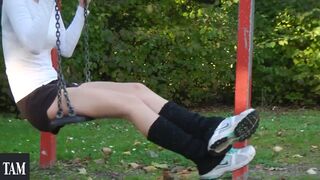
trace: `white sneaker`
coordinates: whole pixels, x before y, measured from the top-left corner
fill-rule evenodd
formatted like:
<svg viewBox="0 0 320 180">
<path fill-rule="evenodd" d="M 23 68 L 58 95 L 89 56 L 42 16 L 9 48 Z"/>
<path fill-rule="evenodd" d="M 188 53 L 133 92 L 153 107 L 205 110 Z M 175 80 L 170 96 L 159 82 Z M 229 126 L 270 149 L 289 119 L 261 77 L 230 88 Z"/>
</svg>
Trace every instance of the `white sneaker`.
<svg viewBox="0 0 320 180">
<path fill-rule="evenodd" d="M 253 146 L 249 145 L 245 147 L 237 149 L 233 148 L 229 150 L 223 160 L 213 169 L 209 172 L 205 174 L 200 176 L 200 179 L 213 179 L 217 178 L 221 176 L 225 173 L 228 172 L 233 171 L 242 167 L 243 167 L 249 163 L 254 157 L 256 153 L 256 152 Z"/>
<path fill-rule="evenodd" d="M 229 147 L 235 142 L 240 141 L 244 141 L 244 140 L 249 138 L 256 130 L 258 126 L 259 122 L 259 118 L 258 114 L 255 109 L 249 109 L 245 111 L 244 111 L 240 114 L 235 116 L 229 117 L 222 121 L 219 125 L 210 139 L 208 145 L 208 151 L 216 153 L 221 153 Z"/>
</svg>

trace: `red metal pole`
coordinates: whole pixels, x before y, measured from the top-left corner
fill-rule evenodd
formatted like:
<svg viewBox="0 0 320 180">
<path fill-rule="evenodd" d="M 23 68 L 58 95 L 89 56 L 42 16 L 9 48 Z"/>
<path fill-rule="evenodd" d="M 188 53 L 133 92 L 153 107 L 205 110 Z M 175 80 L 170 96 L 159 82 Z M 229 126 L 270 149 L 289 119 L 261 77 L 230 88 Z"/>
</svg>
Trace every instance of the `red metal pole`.
<svg viewBox="0 0 320 180">
<path fill-rule="evenodd" d="M 251 97 L 252 75 L 253 37 L 254 17 L 254 0 L 240 0 L 239 6 L 238 25 L 238 35 L 237 58 L 236 73 L 235 96 L 235 108 L 234 113 L 238 114 L 247 109 L 251 107 Z M 233 180 L 243 180 L 248 179 L 248 171 L 249 173 L 248 165 L 242 168 L 233 172 Z M 245 146 L 249 143 L 246 141 L 244 142 L 235 144 L 235 148 L 240 148 Z"/>
<path fill-rule="evenodd" d="M 39 164 L 40 168 L 49 168 L 53 166 L 55 164 L 56 160 L 56 136 L 48 132 L 41 132 L 40 143 L 40 159 Z"/>
<path fill-rule="evenodd" d="M 39 166 L 42 168 L 49 168 L 53 166 L 55 164 L 56 160 L 56 137 L 54 134 L 47 132 L 41 132 L 40 135 L 40 157 Z M 56 48 L 53 48 L 51 52 L 51 57 L 52 65 L 56 70 L 58 67 L 58 56 Z"/>
<path fill-rule="evenodd" d="M 39 164 L 40 168 L 49 168 L 53 166 L 55 164 L 56 160 L 56 137 L 54 134 L 47 132 L 41 132 L 40 135 L 40 159 Z M 52 65 L 56 70 L 58 67 L 58 53 L 56 48 L 53 48 L 51 52 L 51 57 Z M 61 0 L 59 0 L 59 6 L 61 10 Z"/>
</svg>

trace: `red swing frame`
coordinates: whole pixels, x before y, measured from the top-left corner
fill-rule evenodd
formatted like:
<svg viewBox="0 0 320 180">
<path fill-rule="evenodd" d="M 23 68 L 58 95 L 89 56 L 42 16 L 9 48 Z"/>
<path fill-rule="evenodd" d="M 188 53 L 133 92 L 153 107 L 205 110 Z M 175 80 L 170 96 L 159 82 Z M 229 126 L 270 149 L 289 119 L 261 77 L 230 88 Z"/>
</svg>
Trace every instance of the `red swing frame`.
<svg viewBox="0 0 320 180">
<path fill-rule="evenodd" d="M 251 98 L 252 76 L 252 66 L 253 46 L 254 4 L 255 0 L 240 0 L 239 4 L 238 27 L 238 37 L 236 75 L 235 92 L 235 105 L 234 114 L 238 114 L 243 111 L 251 107 Z M 40 145 L 40 162 L 39 164 L 41 168 L 48 168 L 54 165 L 56 161 L 56 135 L 46 132 L 41 132 Z M 248 173 L 249 171 L 248 166 L 246 166 L 233 172 L 233 180 L 241 180 L 248 179 Z M 51 53 L 53 66 L 57 68 L 58 61 L 57 50 L 53 49 Z M 245 141 L 244 143 L 237 143 L 234 147 L 244 147 L 249 142 Z M 61 8 L 61 0 L 59 0 L 59 4 Z"/>
<path fill-rule="evenodd" d="M 41 168 L 49 168 L 53 166 L 55 164 L 56 160 L 56 136 L 53 134 L 49 132 L 41 132 L 40 135 L 40 159 L 39 164 Z M 56 69 L 58 68 L 58 53 L 56 49 L 54 47 L 51 52 L 51 58 L 53 67 Z"/>
<path fill-rule="evenodd" d="M 48 168 L 53 167 L 56 161 L 56 136 L 53 134 L 49 132 L 40 132 L 40 159 L 39 164 L 40 168 Z M 58 69 L 58 53 L 56 48 L 53 48 L 51 51 L 51 56 L 52 66 L 56 69 Z M 61 0 L 59 0 L 59 6 L 61 10 Z"/>
<path fill-rule="evenodd" d="M 254 0 L 240 0 L 239 4 L 238 23 L 238 34 L 237 59 L 236 72 L 235 95 L 235 101 L 234 114 L 239 114 L 243 111 L 251 107 L 252 78 L 253 46 L 254 17 Z M 243 180 L 248 179 L 249 168 L 246 166 L 233 172 L 233 180 Z M 235 147 L 238 148 L 243 147 L 249 143 L 246 141 L 244 142 L 235 144 Z"/>
</svg>

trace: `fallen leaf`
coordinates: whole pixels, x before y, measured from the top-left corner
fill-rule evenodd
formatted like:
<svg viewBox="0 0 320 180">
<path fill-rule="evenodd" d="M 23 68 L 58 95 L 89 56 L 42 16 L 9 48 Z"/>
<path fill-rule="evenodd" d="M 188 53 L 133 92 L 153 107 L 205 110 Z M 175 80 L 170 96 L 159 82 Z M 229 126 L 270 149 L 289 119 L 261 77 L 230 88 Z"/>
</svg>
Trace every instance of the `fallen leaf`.
<svg viewBox="0 0 320 180">
<path fill-rule="evenodd" d="M 263 169 L 263 166 L 260 164 L 258 164 L 254 167 L 257 169 Z"/>
<path fill-rule="evenodd" d="M 314 145 L 312 145 L 311 148 L 314 149 L 318 149 L 318 146 Z"/>
<path fill-rule="evenodd" d="M 266 168 L 270 171 L 283 171 L 287 170 L 287 168 L 275 167 L 269 167 L 271 168 Z"/>
<path fill-rule="evenodd" d="M 268 168 L 269 171 L 275 171 L 275 168 L 273 167 Z"/>
<path fill-rule="evenodd" d="M 180 172 L 180 171 L 184 170 L 185 167 L 181 166 L 176 166 L 172 168 L 171 167 L 171 172 L 176 173 Z"/>
<path fill-rule="evenodd" d="M 278 152 L 282 151 L 284 149 L 280 146 L 275 146 L 274 148 L 273 146 L 273 151 Z"/>
<path fill-rule="evenodd" d="M 181 171 L 177 174 L 181 174 L 179 175 L 184 174 L 190 174 L 191 171 L 187 170 L 189 169 L 185 169 Z"/>
<path fill-rule="evenodd" d="M 281 130 L 277 132 L 277 136 L 282 136 L 283 134 L 283 130 L 282 132 Z"/>
<path fill-rule="evenodd" d="M 171 171 L 165 171 L 167 170 L 163 171 L 162 176 L 163 174 L 162 179 L 165 180 L 174 180 L 175 178 L 173 174 L 171 173 L 169 172 Z"/>
<path fill-rule="evenodd" d="M 141 166 L 139 164 L 135 163 L 130 163 L 128 164 L 130 168 L 135 169 L 137 169 Z"/>
<path fill-rule="evenodd" d="M 139 141 L 135 141 L 134 144 L 134 146 L 140 145 L 142 143 Z"/>
<path fill-rule="evenodd" d="M 105 162 L 105 160 L 103 159 L 97 159 L 93 161 L 97 164 L 104 164 Z"/>
<path fill-rule="evenodd" d="M 317 173 L 317 168 L 311 168 L 307 170 L 307 173 L 310 175 L 316 175 Z"/>
<path fill-rule="evenodd" d="M 153 166 L 147 166 L 142 168 L 147 172 L 150 172 L 158 170 L 157 169 L 157 168 Z"/>
<path fill-rule="evenodd" d="M 112 149 L 107 147 L 103 147 L 105 148 L 102 148 L 102 151 L 105 156 L 105 157 L 109 157 L 112 153 Z"/>
<path fill-rule="evenodd" d="M 186 168 L 187 169 L 190 171 L 198 171 L 196 167 L 194 167 L 191 166 Z"/>
<path fill-rule="evenodd" d="M 148 151 L 149 154 L 151 158 L 156 158 L 160 156 L 155 152 L 150 150 L 151 151 Z"/>
<path fill-rule="evenodd" d="M 295 158 L 302 158 L 303 156 L 299 154 L 296 154 L 291 157 Z"/>
<path fill-rule="evenodd" d="M 79 173 L 79 174 L 86 175 L 87 173 L 86 169 L 84 168 L 80 168 L 78 169 Z"/>
<path fill-rule="evenodd" d="M 122 154 L 127 155 L 131 155 L 131 152 L 129 151 L 125 151 L 127 152 L 123 152 Z"/>
<path fill-rule="evenodd" d="M 184 170 L 177 174 L 178 175 L 178 179 L 182 180 L 186 180 L 195 179 L 198 177 L 198 173 L 195 171 L 191 171 L 187 169 Z"/>
<path fill-rule="evenodd" d="M 152 162 L 152 166 L 153 166 L 159 169 L 168 169 L 168 165 L 166 164 L 161 164 L 154 162 Z"/>
<path fill-rule="evenodd" d="M 67 137 L 68 138 L 66 139 L 71 141 L 75 138 L 71 137 Z"/>
<path fill-rule="evenodd" d="M 72 162 L 72 163 L 79 164 L 81 163 L 81 159 L 77 157 L 78 158 L 73 159 Z"/>
</svg>

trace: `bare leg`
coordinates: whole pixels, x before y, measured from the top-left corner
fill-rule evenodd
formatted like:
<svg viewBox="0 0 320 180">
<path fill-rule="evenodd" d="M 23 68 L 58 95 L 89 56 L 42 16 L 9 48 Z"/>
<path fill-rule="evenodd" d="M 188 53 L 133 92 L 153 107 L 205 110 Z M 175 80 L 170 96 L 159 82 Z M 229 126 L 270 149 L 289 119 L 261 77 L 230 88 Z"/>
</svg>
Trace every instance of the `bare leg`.
<svg viewBox="0 0 320 180">
<path fill-rule="evenodd" d="M 67 88 L 71 102 L 77 114 L 96 118 L 105 117 L 115 117 L 124 118 L 132 122 L 137 128 L 143 134 L 151 141 L 167 149 L 180 154 L 194 162 L 197 166 L 200 174 L 204 174 L 213 170 L 225 156 L 212 157 L 208 154 L 207 147 L 207 143 L 187 133 L 177 126 L 165 118 L 160 116 L 155 112 L 138 97 L 129 93 L 119 92 L 104 88 L 97 88 L 84 85 L 77 88 Z M 48 117 L 53 120 L 57 111 L 57 99 L 54 101 L 47 111 Z M 65 114 L 67 114 L 67 110 L 65 99 L 63 99 L 63 109 Z"/>
<path fill-rule="evenodd" d="M 168 101 L 155 93 L 143 84 L 139 83 L 125 83 L 107 82 L 97 81 L 99 82 L 95 82 L 85 83 L 80 86 L 86 87 L 102 89 L 107 90 L 112 90 L 112 91 L 124 93 L 128 95 L 132 95 L 137 97 L 140 99 L 147 105 L 156 113 L 159 113 L 161 109 Z"/>
<path fill-rule="evenodd" d="M 172 102 L 171 103 L 167 103 L 168 101 L 155 93 L 144 85 L 140 83 L 126 83 L 106 82 L 100 81 L 98 82 L 91 82 L 82 84 L 81 87 L 91 88 L 118 92 L 134 96 L 138 98 L 142 101 L 156 113 L 166 118 L 188 133 L 189 133 L 198 138 L 203 138 L 208 142 L 212 134 L 212 133 L 224 118 L 214 117 L 209 120 L 205 117 L 197 113 L 192 112 Z M 161 108 L 164 110 L 160 113 Z M 167 107 L 163 105 L 167 104 Z"/>
<path fill-rule="evenodd" d="M 88 86 L 81 86 L 77 88 L 67 88 L 68 93 L 73 106 L 77 114 L 91 117 L 95 118 L 110 117 L 117 117 L 126 119 L 130 121 L 146 136 L 150 127 L 153 123 L 153 122 L 160 116 L 151 109 L 141 100 L 135 96 L 128 94 L 121 93 L 113 91 L 112 90 L 92 88 Z M 47 112 L 49 119 L 54 119 L 57 111 L 57 97 L 52 105 L 48 108 Z M 67 109 L 65 99 L 63 99 L 63 105 L 64 113 L 67 114 Z"/>
</svg>

